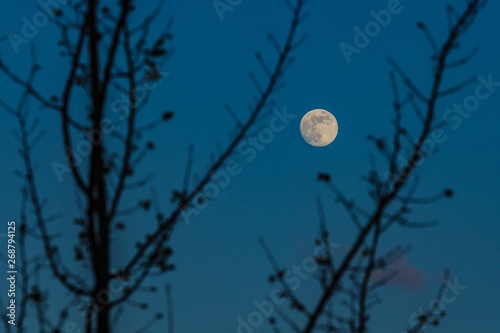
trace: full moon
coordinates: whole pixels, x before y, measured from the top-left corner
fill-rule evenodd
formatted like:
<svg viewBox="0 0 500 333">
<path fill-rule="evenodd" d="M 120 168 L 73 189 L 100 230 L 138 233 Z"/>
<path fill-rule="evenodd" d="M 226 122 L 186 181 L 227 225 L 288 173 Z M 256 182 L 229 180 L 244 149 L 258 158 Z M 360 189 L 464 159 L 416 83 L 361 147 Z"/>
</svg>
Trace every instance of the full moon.
<svg viewBox="0 0 500 333">
<path fill-rule="evenodd" d="M 336 118 L 329 112 L 322 109 L 315 109 L 306 113 L 303 117 L 300 123 L 300 131 L 303 138 L 307 143 L 313 146 L 320 147 L 326 146 L 333 142 L 338 133 L 338 124 Z"/>
</svg>

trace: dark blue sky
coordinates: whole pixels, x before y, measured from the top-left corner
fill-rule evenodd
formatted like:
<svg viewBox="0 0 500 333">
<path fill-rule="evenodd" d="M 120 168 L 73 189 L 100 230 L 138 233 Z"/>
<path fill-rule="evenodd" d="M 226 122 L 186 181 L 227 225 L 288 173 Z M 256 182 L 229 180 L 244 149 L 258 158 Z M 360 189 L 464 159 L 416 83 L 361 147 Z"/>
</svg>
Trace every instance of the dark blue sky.
<svg viewBox="0 0 500 333">
<path fill-rule="evenodd" d="M 340 1 L 314 0 L 307 5 L 309 16 L 299 30 L 308 34 L 308 41 L 294 53 L 295 62 L 286 76 L 286 86 L 276 97 L 278 111 L 285 109 L 296 117 L 249 162 L 241 157 L 241 173 L 231 178 L 228 186 L 188 225 L 180 223 L 172 240 L 176 271 L 150 283 L 172 284 L 177 332 L 236 332 L 238 317 L 247 318 L 255 309 L 253 302 L 267 298 L 272 289 L 266 281 L 271 269 L 257 240 L 262 235 L 285 268 L 299 265 L 313 253 L 313 241 L 318 229 L 315 201 L 318 195 L 323 198 L 334 241 L 340 245 L 339 253 L 351 243 L 355 230 L 329 192 L 314 180 L 319 170 L 329 172 L 348 196 L 366 203 L 366 186 L 359 176 L 369 170 L 367 153 L 373 150 L 366 135 L 388 133 L 390 127 L 392 95 L 389 82 L 387 56 L 393 57 L 426 92 L 431 81 L 430 48 L 416 26 L 417 21 L 425 21 L 440 42 L 446 35 L 446 1 L 425 0 L 401 2 L 398 14 L 348 63 L 339 46 L 342 42 L 353 44 L 356 26 L 363 28 L 373 18 L 369 11 L 385 9 L 391 1 Z M 440 326 L 440 332 L 496 332 L 500 323 L 498 317 L 500 292 L 496 285 L 500 271 L 500 192 L 498 136 L 500 88 L 496 88 L 473 112 L 455 119 L 455 128 L 446 127 L 443 142 L 438 145 L 438 154 L 425 160 L 420 169 L 421 181 L 420 194 L 433 194 L 449 186 L 455 190 L 455 198 L 420 209 L 415 215 L 425 220 L 439 219 L 439 226 L 422 230 L 394 229 L 383 237 L 384 249 L 397 245 L 413 245 L 404 267 L 420 282 L 414 284 L 392 284 L 383 291 L 384 303 L 373 312 L 373 332 L 399 332 L 405 329 L 413 312 L 433 300 L 444 267 L 449 267 L 459 283 L 468 286 L 455 301 L 446 306 L 447 316 Z M 228 102 L 243 120 L 248 114 L 247 107 L 255 91 L 247 74 L 252 69 L 263 79 L 253 53 L 261 51 L 270 64 L 275 62 L 275 52 L 265 36 L 272 31 L 282 41 L 292 15 L 283 1 L 243 1 L 220 19 L 210 0 L 199 1 L 168 1 L 157 28 L 165 23 L 169 15 L 173 16 L 174 54 L 162 69 L 169 74 L 153 92 L 143 118 L 144 123 L 163 110 L 174 110 L 175 118 L 151 134 L 157 150 L 145 160 L 140 173 L 154 172 L 154 182 L 164 209 L 168 212 L 171 189 L 180 188 L 189 144 L 195 147 L 194 173 L 202 176 L 218 144 L 225 146 L 235 125 L 222 106 Z M 60 241 L 61 246 L 71 246 L 70 222 L 76 213 L 74 186 L 67 175 L 60 183 L 51 168 L 52 161 L 64 161 L 57 114 L 33 107 L 32 114 L 41 117 L 41 125 L 49 131 L 33 156 L 38 164 L 38 186 L 48 201 L 47 212 L 65 214 L 51 226 L 70 235 Z M 481 50 L 468 66 L 447 77 L 445 87 L 472 76 L 492 77 L 493 81 L 500 81 L 500 47 L 498 41 L 500 3 L 491 0 L 470 32 L 461 41 L 464 52 L 477 45 Z M 2 111 L 0 117 L 2 128 L 0 144 L 2 182 L 0 208 L 2 220 L 19 218 L 21 180 L 12 174 L 21 165 L 12 131 L 18 127 L 14 118 Z M 67 69 L 56 48 L 58 36 L 53 26 L 43 26 L 30 42 L 37 46 L 39 61 L 43 67 L 36 84 L 47 94 L 58 92 Z M 339 135 L 332 145 L 318 149 L 307 145 L 300 136 L 299 124 L 301 116 L 312 108 L 325 108 L 335 115 L 339 124 Z M 126 260 L 135 241 L 134 235 L 155 226 L 151 216 L 138 214 L 129 219 L 130 233 L 116 237 L 115 255 L 118 260 Z M 37 12 L 34 2 L 12 5 L 0 13 L 0 33 L 21 31 L 24 17 L 30 18 Z M 20 45 L 17 54 L 5 40 L 0 47 L 2 59 L 18 72 L 26 74 L 29 53 L 27 45 Z M 456 95 L 442 100 L 438 106 L 440 116 L 475 93 L 480 80 Z M 2 99 L 15 104 L 20 91 L 1 75 Z M 309 300 L 316 300 L 318 291 L 312 278 L 304 279 L 298 293 Z M 138 327 L 137 319 L 147 319 L 139 309 L 120 323 L 123 332 Z M 163 295 L 157 295 L 151 304 L 159 310 L 164 310 Z M 133 202 L 148 195 L 149 189 L 145 189 L 126 199 Z M 465 1 L 453 1 L 461 11 Z M 265 325 L 254 332 L 270 331 Z"/>
</svg>

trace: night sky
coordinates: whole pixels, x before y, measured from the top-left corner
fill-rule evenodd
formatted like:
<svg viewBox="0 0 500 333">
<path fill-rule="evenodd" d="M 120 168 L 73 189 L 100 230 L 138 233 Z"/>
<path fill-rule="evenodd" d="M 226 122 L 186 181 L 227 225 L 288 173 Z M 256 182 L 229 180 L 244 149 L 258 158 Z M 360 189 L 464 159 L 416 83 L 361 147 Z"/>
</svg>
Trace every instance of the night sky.
<svg viewBox="0 0 500 333">
<path fill-rule="evenodd" d="M 393 116 L 388 57 L 394 58 L 426 93 L 432 80 L 431 49 L 416 25 L 420 20 L 427 24 L 439 43 L 446 37 L 447 25 L 445 8 L 449 1 L 433 0 L 403 0 L 389 23 L 348 61 L 339 45 L 353 42 L 356 27 L 362 28 L 375 18 L 369 12 L 385 9 L 394 1 L 341 1 L 313 0 L 306 5 L 308 16 L 298 32 L 309 37 L 293 54 L 295 61 L 286 75 L 286 85 L 275 97 L 277 110 L 294 116 L 263 148 L 250 155 L 235 155 L 242 168 L 209 204 L 186 223 L 179 223 L 172 240 L 174 272 L 149 280 L 148 285 L 172 284 L 176 332 L 237 332 L 238 316 L 245 320 L 256 309 L 254 302 L 266 299 L 274 288 L 266 280 L 272 269 L 258 241 L 263 236 L 282 267 L 290 269 L 312 256 L 318 228 L 316 200 L 320 196 L 325 207 L 326 218 L 340 257 L 351 244 L 356 230 L 329 190 L 315 179 L 319 172 L 327 172 L 346 195 L 370 208 L 366 184 L 360 177 L 370 169 L 368 153 L 375 150 L 366 137 L 370 134 L 389 134 Z M 436 331 L 444 333 L 461 332 L 498 332 L 500 290 L 497 285 L 500 268 L 500 162 L 498 128 L 500 121 L 500 84 L 496 85 L 473 113 L 452 113 L 453 121 L 444 127 L 444 135 L 434 156 L 426 158 L 419 168 L 420 184 L 418 195 L 434 194 L 448 187 L 454 189 L 454 198 L 419 208 L 414 215 L 422 220 L 439 220 L 439 225 L 426 229 L 407 229 L 396 227 L 382 237 L 383 249 L 387 250 L 397 245 L 412 246 L 411 252 L 397 265 L 402 274 L 380 292 L 384 302 L 371 313 L 372 332 L 400 332 L 407 328 L 409 319 L 418 308 L 431 302 L 440 285 L 443 270 L 449 267 L 453 278 L 466 287 L 454 301 L 446 305 L 447 316 Z M 211 0 L 183 1 L 168 1 L 155 26 L 159 30 L 171 15 L 174 53 L 162 68 L 165 78 L 152 92 L 140 122 L 147 123 L 164 110 L 173 110 L 174 118 L 151 133 L 155 148 L 137 172 L 143 175 L 154 173 L 153 184 L 165 212 L 172 210 L 171 191 L 182 186 L 189 146 L 194 145 L 194 177 L 204 175 L 210 162 L 210 155 L 227 145 L 235 124 L 223 107 L 227 102 L 243 120 L 249 115 L 248 108 L 256 91 L 247 73 L 251 70 L 264 79 L 254 55 L 259 50 L 270 65 L 276 62 L 276 52 L 265 36 L 272 31 L 281 42 L 285 37 L 292 14 L 283 1 L 246 0 L 219 16 Z M 67 173 L 60 182 L 51 167 L 53 161 L 64 162 L 64 152 L 59 130 L 60 119 L 55 112 L 39 108 L 34 102 L 30 115 L 39 117 L 47 133 L 34 151 L 39 191 L 47 200 L 46 211 L 51 214 L 63 213 L 50 227 L 65 236 L 57 239 L 61 248 L 75 241 L 72 220 L 78 213 L 74 184 Z M 492 0 L 480 14 L 473 27 L 461 41 L 462 55 L 479 45 L 479 53 L 469 64 L 445 77 L 444 87 L 477 76 L 477 81 L 454 96 L 445 98 L 438 104 L 439 117 L 471 96 L 486 78 L 500 83 L 500 45 L 498 41 L 500 2 Z M 19 218 L 21 181 L 13 172 L 23 167 L 13 133 L 17 128 L 16 118 L 0 110 L 0 139 L 1 165 L 0 216 L 3 221 Z M 46 94 L 58 93 L 67 71 L 67 61 L 59 56 L 57 29 L 47 24 L 29 42 L 37 47 L 38 62 L 43 66 L 35 84 Z M 310 147 L 300 136 L 299 125 L 302 116 L 314 107 L 329 110 L 338 119 L 339 135 L 331 145 L 321 148 Z M 152 213 L 138 213 L 125 219 L 129 226 L 127 232 L 115 236 L 114 259 L 124 263 L 131 254 L 138 235 L 155 227 Z M 157 311 L 166 311 L 163 293 L 135 295 L 134 300 L 148 299 L 151 310 L 144 311 L 131 306 L 117 328 L 117 332 L 134 332 Z M 37 10 L 34 1 L 11 4 L 0 12 L 0 34 L 22 31 L 23 17 L 31 18 Z M 28 45 L 21 44 L 17 53 L 5 39 L 0 45 L 1 58 L 18 74 L 26 76 L 30 59 Z M 12 104 L 16 103 L 21 91 L 2 74 L 0 98 Z M 303 279 L 297 293 L 312 303 L 319 295 L 317 283 L 309 276 Z M 45 283 L 54 298 L 50 311 L 55 311 L 66 293 Z M 149 186 L 128 195 L 125 202 L 132 203 L 151 194 Z M 141 5 L 134 17 L 143 17 L 153 6 Z M 154 332 L 164 332 L 164 319 L 150 330 Z M 460 12 L 466 1 L 452 1 Z M 265 323 L 253 332 L 270 332 Z M 27 250 L 38 251 L 40 246 L 33 242 Z M 271 116 L 261 121 L 261 126 L 268 126 Z M 87 103 L 81 99 L 82 113 Z M 68 252 L 66 259 L 69 263 L 73 256 Z"/>
</svg>

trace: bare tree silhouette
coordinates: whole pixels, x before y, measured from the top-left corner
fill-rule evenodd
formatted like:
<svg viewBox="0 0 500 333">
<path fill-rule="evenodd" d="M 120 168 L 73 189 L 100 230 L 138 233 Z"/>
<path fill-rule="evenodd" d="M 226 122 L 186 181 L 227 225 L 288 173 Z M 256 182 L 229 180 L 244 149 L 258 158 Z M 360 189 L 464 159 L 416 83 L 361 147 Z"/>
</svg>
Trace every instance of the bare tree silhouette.
<svg viewBox="0 0 500 333">
<path fill-rule="evenodd" d="M 274 104 L 273 96 L 283 85 L 284 73 L 293 61 L 291 54 L 302 41 L 296 38 L 297 30 L 303 19 L 305 0 L 286 1 L 293 13 L 286 40 L 282 44 L 270 33 L 268 37 L 279 55 L 273 67 L 268 66 L 259 52 L 255 55 L 267 78 L 262 86 L 252 74 L 252 79 L 259 90 L 248 118 L 237 125 L 236 132 L 226 147 L 213 162 L 203 176 L 191 186 L 190 156 L 183 189 L 173 191 L 171 202 L 175 202 L 175 208 L 167 214 L 162 212 L 160 203 L 167 200 L 154 197 L 140 201 L 133 208 L 124 208 L 124 198 L 130 191 L 148 185 L 150 177 L 139 178 L 135 173 L 144 156 L 154 148 L 154 143 L 145 139 L 145 134 L 174 116 L 170 111 L 160 114 L 157 121 L 143 126 L 139 125 L 140 112 L 147 106 L 148 97 L 138 97 L 138 89 L 145 85 L 153 85 L 162 79 L 161 66 L 170 56 L 169 44 L 172 37 L 169 21 L 157 36 L 151 36 L 150 31 L 165 1 L 160 0 L 152 12 L 137 26 L 131 18 L 138 3 L 132 0 L 120 0 L 115 7 L 106 6 L 96 0 L 82 0 L 68 4 L 71 14 L 61 10 L 53 10 L 53 21 L 61 31 L 60 47 L 69 64 L 65 81 L 57 95 L 46 97 L 39 89 L 34 79 L 41 68 L 32 48 L 32 63 L 28 78 L 22 78 L 0 59 L 0 71 L 24 91 L 17 108 L 1 100 L 1 107 L 18 119 L 20 147 L 24 170 L 18 174 L 24 179 L 23 196 L 23 213 L 28 203 L 33 212 L 34 224 L 28 224 L 26 213 L 22 214 L 21 235 L 23 242 L 28 235 L 40 239 L 44 250 L 43 259 L 21 252 L 23 277 L 22 309 L 19 321 L 25 321 L 25 309 L 30 303 L 36 309 L 39 332 L 62 332 L 70 311 L 84 311 L 85 332 L 110 333 L 127 304 L 147 309 L 147 304 L 134 302 L 130 299 L 143 288 L 148 277 L 172 270 L 170 240 L 175 227 L 182 219 L 182 213 L 193 205 L 196 200 L 209 200 L 200 194 L 218 170 L 226 164 L 240 142 L 248 136 L 259 122 L 271 113 Z M 60 129 L 68 165 L 55 165 L 62 172 L 69 172 L 82 200 L 82 214 L 73 220 L 78 231 L 74 249 L 58 248 L 55 231 L 51 229 L 49 223 L 58 216 L 47 215 L 43 190 L 38 187 L 32 152 L 41 132 L 36 126 L 38 115 L 30 116 L 30 100 L 40 104 L 43 108 L 55 111 L 60 117 Z M 143 240 L 137 244 L 134 253 L 123 266 L 117 268 L 113 255 L 116 245 L 112 241 L 112 234 L 125 228 L 126 224 L 117 219 L 140 210 L 149 210 L 155 208 L 156 231 L 144 235 Z M 29 277 L 43 274 L 47 271 L 72 297 L 68 303 L 61 306 L 60 318 L 54 323 L 46 312 L 49 294 L 42 291 L 40 280 L 28 281 Z M 127 107 L 122 115 L 126 125 L 121 130 L 108 122 L 117 117 L 111 113 L 113 95 L 121 92 L 127 96 Z M 88 158 L 83 158 L 74 152 L 80 138 L 92 142 Z M 80 266 L 64 263 L 61 254 L 74 251 L 74 259 Z M 109 285 L 118 281 L 125 287 L 111 293 Z M 6 331 L 26 331 L 24 324 L 14 328 L 6 325 Z M 76 102 L 77 96 L 84 96 L 87 107 L 82 110 L 82 103 Z M 112 146 L 117 143 L 121 144 L 121 153 L 114 152 Z M 153 316 L 152 322 L 163 317 L 160 313 Z M 149 322 L 139 332 L 147 331 L 151 326 Z M 168 288 L 166 292 L 169 308 L 171 304 Z M 171 317 L 168 326 L 173 329 Z M 81 269 L 88 274 L 80 275 Z"/>
<path fill-rule="evenodd" d="M 368 193 L 373 202 L 373 208 L 364 208 L 348 197 L 337 187 L 328 173 L 319 173 L 317 180 L 324 183 L 332 190 L 336 200 L 347 212 L 358 232 L 352 245 L 338 263 L 334 262 L 327 228 L 320 203 L 320 234 L 316 241 L 323 254 L 315 259 L 319 268 L 317 276 L 322 292 L 312 306 L 301 300 L 287 281 L 286 270 L 281 269 L 265 243 L 262 244 L 274 270 L 270 282 L 280 284 L 281 296 L 288 301 L 292 310 L 302 315 L 297 320 L 277 308 L 276 315 L 295 332 L 308 333 L 319 331 L 332 332 L 350 332 L 363 333 L 368 332 L 369 312 L 380 301 L 374 292 L 394 277 L 397 272 L 393 272 L 381 279 L 373 279 L 374 272 L 388 266 L 403 256 L 409 249 L 398 247 L 382 255 L 379 249 L 382 234 L 396 224 L 407 228 L 419 228 L 432 226 L 434 222 L 413 222 L 411 214 L 415 205 L 430 204 L 440 199 L 453 197 L 451 188 L 430 197 L 420 198 L 416 194 L 419 179 L 416 172 L 422 161 L 434 152 L 425 150 L 425 143 L 435 131 L 445 126 L 439 118 L 438 101 L 461 90 L 471 84 L 475 78 L 448 88 L 443 88 L 443 77 L 447 71 L 466 65 L 473 56 L 476 50 L 456 60 L 451 60 L 451 56 L 460 48 L 459 40 L 469 29 L 486 1 L 472 0 L 467 3 L 465 10 L 460 14 L 452 5 L 447 8 L 449 28 L 448 35 L 443 44 L 439 47 L 425 24 L 419 22 L 417 27 L 422 31 L 432 48 L 433 77 L 429 94 L 425 94 L 393 59 L 387 59 L 391 67 L 390 80 L 394 97 L 394 118 L 392 122 L 395 131 L 391 139 L 385 136 L 377 137 L 371 135 L 367 138 L 373 142 L 380 158 L 370 155 L 371 169 L 364 178 L 368 184 Z M 444 314 L 437 305 L 420 313 L 417 325 L 409 328 L 407 332 L 421 332 L 422 327 L 429 324 L 437 325 Z M 405 109 L 412 109 L 420 123 L 412 132 L 413 126 L 402 123 Z M 445 285 L 449 278 L 449 272 L 445 271 L 442 285 L 436 299 L 442 299 Z M 275 332 L 281 332 L 276 318 L 269 320 Z M 377 166 L 381 159 L 385 169 Z"/>
</svg>

